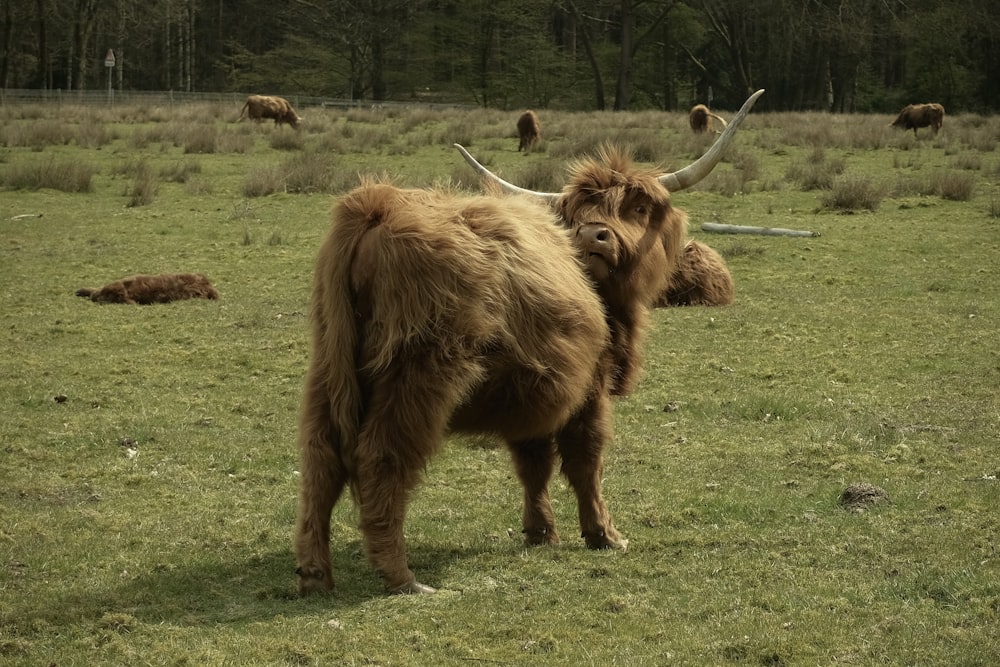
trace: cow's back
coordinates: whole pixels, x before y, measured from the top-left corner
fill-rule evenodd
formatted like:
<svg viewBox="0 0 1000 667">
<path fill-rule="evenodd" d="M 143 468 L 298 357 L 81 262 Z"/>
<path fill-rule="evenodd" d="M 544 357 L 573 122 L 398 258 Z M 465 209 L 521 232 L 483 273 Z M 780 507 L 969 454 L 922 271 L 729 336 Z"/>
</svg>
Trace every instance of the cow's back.
<svg viewBox="0 0 1000 667">
<path fill-rule="evenodd" d="M 469 377 L 469 392 L 450 424 L 458 430 L 497 431 L 509 435 L 549 433 L 563 423 L 589 394 L 608 335 L 603 308 L 574 253 L 566 231 L 560 228 L 547 207 L 522 197 L 459 197 L 447 192 L 399 189 L 385 184 L 369 184 L 343 197 L 337 208 L 331 237 L 356 240 L 350 268 L 350 286 L 359 328 L 357 361 L 362 378 L 397 371 L 409 358 L 420 364 L 455 361 Z"/>
</svg>

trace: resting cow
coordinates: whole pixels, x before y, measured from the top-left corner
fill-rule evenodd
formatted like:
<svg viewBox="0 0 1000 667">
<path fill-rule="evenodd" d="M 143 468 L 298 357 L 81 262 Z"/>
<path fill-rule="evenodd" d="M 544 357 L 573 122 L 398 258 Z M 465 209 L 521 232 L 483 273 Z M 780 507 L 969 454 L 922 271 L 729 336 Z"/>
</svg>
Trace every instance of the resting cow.
<svg viewBox="0 0 1000 667">
<path fill-rule="evenodd" d="M 75 295 L 88 298 L 96 303 L 114 303 L 147 305 L 196 298 L 202 298 L 214 300 L 219 298 L 219 294 L 204 274 L 185 274 L 135 275 L 112 282 L 99 289 L 91 288 L 80 288 Z"/>
<path fill-rule="evenodd" d="M 912 129 L 916 138 L 918 128 L 931 127 L 935 136 L 942 126 L 945 113 L 944 107 L 940 104 L 934 103 L 926 104 L 911 104 L 904 107 L 890 126 L 905 129 Z"/>
<path fill-rule="evenodd" d="M 518 118 L 517 125 L 519 140 L 518 151 L 531 149 L 540 141 L 541 137 L 540 121 L 536 113 L 531 110 L 527 110 Z"/>
<path fill-rule="evenodd" d="M 697 305 L 712 306 L 730 305 L 734 299 L 734 283 L 730 272 L 722 256 L 712 248 L 696 240 L 690 240 L 685 245 L 670 276 L 667 287 L 658 297 L 655 303 L 656 307 Z"/>
<path fill-rule="evenodd" d="M 612 441 L 612 396 L 627 394 L 638 380 L 641 344 L 652 307 L 682 249 L 686 215 L 672 207 L 668 190 L 691 186 L 712 171 L 759 92 L 749 99 L 728 131 L 693 165 L 669 175 L 641 169 L 614 148 L 575 165 L 563 193 L 532 193 L 500 180 L 458 146 L 471 165 L 513 196 L 463 196 L 440 190 L 403 189 L 369 180 L 337 202 L 330 231 L 317 256 L 311 309 L 312 353 L 305 386 L 299 436 L 301 483 L 295 544 L 301 593 L 333 588 L 329 543 L 331 510 L 348 486 L 357 504 L 367 558 L 391 593 L 426 593 L 435 590 L 417 580 L 406 559 L 403 530 L 408 498 L 449 431 L 494 434 L 505 440 L 524 491 L 523 532 L 529 546 L 559 542 L 547 488 L 557 460 L 577 499 L 581 534 L 589 549 L 626 548 L 627 540 L 616 530 L 602 496 L 603 450 Z"/>
<path fill-rule="evenodd" d="M 283 97 L 273 96 L 249 95 L 241 111 L 239 121 L 246 117 L 258 123 L 264 119 L 273 119 L 276 126 L 286 123 L 296 130 L 301 119 L 289 103 Z"/>
</svg>

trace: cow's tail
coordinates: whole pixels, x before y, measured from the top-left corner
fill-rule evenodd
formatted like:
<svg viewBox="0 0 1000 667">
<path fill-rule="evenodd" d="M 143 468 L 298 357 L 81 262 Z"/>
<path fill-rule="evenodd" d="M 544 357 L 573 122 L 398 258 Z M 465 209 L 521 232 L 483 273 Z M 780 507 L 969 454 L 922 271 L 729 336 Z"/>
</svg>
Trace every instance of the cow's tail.
<svg viewBox="0 0 1000 667">
<path fill-rule="evenodd" d="M 77 297 L 91 298 L 98 290 L 94 288 L 79 288 L 75 293 Z"/>
<path fill-rule="evenodd" d="M 238 119 L 238 122 L 243 120 L 248 109 L 250 104 L 250 100 L 248 99 L 243 106 L 241 110 L 240 115 Z"/>
</svg>

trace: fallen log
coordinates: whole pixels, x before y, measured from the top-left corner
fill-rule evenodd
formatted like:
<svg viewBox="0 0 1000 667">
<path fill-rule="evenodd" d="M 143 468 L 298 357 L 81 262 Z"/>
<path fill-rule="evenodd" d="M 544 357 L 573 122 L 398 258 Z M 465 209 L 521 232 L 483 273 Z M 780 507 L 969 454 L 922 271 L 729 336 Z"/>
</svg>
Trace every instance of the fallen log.
<svg viewBox="0 0 1000 667">
<path fill-rule="evenodd" d="M 715 223 L 703 223 L 701 226 L 702 231 L 715 233 L 750 234 L 784 236 L 809 237 L 817 237 L 821 235 L 817 232 L 802 230 L 796 230 L 780 228 L 771 228 Z"/>
</svg>

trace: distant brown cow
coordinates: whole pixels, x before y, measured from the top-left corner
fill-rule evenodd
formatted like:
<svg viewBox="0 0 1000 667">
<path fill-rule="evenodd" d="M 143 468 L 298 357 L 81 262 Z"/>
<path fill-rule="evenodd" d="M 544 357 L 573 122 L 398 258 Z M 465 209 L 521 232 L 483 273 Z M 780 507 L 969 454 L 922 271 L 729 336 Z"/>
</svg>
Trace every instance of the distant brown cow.
<svg viewBox="0 0 1000 667">
<path fill-rule="evenodd" d="M 747 102 L 728 130 L 697 162 L 675 173 L 663 174 L 636 166 L 620 151 L 606 147 L 597 157 L 576 164 L 562 193 L 530 192 L 499 179 L 458 146 L 466 160 L 510 195 L 469 196 L 441 190 L 404 189 L 370 180 L 340 199 L 316 264 L 312 302 L 312 357 L 305 385 L 299 435 L 301 485 L 295 543 L 301 593 L 333 588 L 329 546 L 331 510 L 348 486 L 357 504 L 367 557 L 391 593 L 429 593 L 435 590 L 419 582 L 408 566 L 403 529 L 408 499 L 449 431 L 494 434 L 505 440 L 524 490 L 523 533 L 529 546 L 559 542 L 547 488 L 558 458 L 578 502 L 580 532 L 589 549 L 625 548 L 627 542 L 614 526 L 602 496 L 603 451 L 613 437 L 612 396 L 629 393 L 639 377 L 641 345 L 651 305 L 662 290 L 682 248 L 685 214 L 671 205 L 669 190 L 692 186 L 713 170 L 760 91 Z"/>
<path fill-rule="evenodd" d="M 942 126 L 945 113 L 944 107 L 937 103 L 929 103 L 925 104 L 911 104 L 904 107 L 890 126 L 913 130 L 916 137 L 918 128 L 931 127 L 935 136 Z"/>
<path fill-rule="evenodd" d="M 696 240 L 690 240 L 686 244 L 670 277 L 667 287 L 658 297 L 655 305 L 659 307 L 670 306 L 687 306 L 691 305 L 720 306 L 732 304 L 734 297 L 734 284 L 732 276 L 722 256 L 712 248 Z"/>
<path fill-rule="evenodd" d="M 108 284 L 101 288 L 80 288 L 75 295 L 88 298 L 96 303 L 114 303 L 147 305 L 196 298 L 202 298 L 214 300 L 219 298 L 219 294 L 205 275 L 186 273 L 183 274 L 134 275 Z"/>
<path fill-rule="evenodd" d="M 246 117 L 258 123 L 264 119 L 273 119 L 277 127 L 284 122 L 297 129 L 301 119 L 289 103 L 284 98 L 275 96 L 250 95 L 242 108 L 239 121 Z"/>
<path fill-rule="evenodd" d="M 720 116 L 710 111 L 708 107 L 702 104 L 693 106 L 689 113 L 689 123 L 693 132 L 697 134 L 704 133 L 710 131 L 718 133 L 722 130 L 715 129 L 713 120 L 718 121 L 724 130 L 727 126 L 726 121 Z"/>
<path fill-rule="evenodd" d="M 517 128 L 519 136 L 519 142 L 518 151 L 524 150 L 528 150 L 536 145 L 541 140 L 541 131 L 539 118 L 535 112 L 531 110 L 526 110 L 518 119 L 517 124 Z"/>
</svg>

